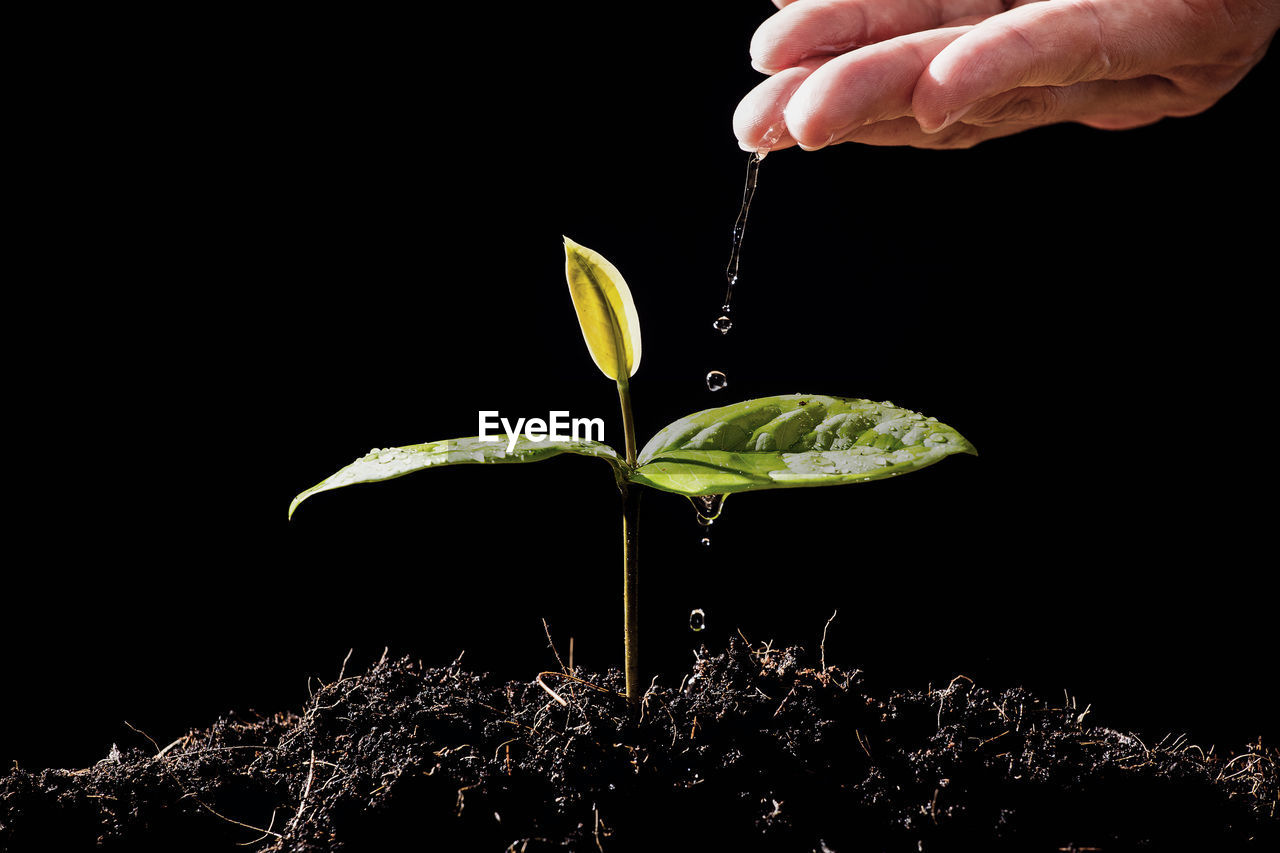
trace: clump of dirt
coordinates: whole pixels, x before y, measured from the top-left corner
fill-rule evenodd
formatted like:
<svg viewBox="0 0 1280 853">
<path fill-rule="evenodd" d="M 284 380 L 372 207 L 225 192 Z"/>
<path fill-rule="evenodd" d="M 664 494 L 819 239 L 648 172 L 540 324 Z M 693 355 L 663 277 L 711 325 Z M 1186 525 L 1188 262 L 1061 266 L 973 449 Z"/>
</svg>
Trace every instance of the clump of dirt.
<svg viewBox="0 0 1280 853">
<path fill-rule="evenodd" d="M 959 676 L 945 687 L 872 694 L 860 673 L 804 664 L 802 649 L 751 645 L 734 637 L 719 655 L 703 649 L 690 673 L 676 686 L 652 685 L 637 709 L 627 708 L 619 672 L 549 671 L 526 683 L 506 683 L 462 669 L 461 659 L 441 668 L 386 658 L 366 672 L 323 685 L 299 713 L 225 717 L 162 748 L 118 750 L 88 769 L 15 771 L 0 779 L 0 850 L 193 850 L 322 851 L 381 849 L 393 837 L 443 849 L 482 851 L 713 849 L 839 853 L 858 850 L 1274 850 L 1279 839 L 1280 754 L 1259 742 L 1231 756 L 1215 755 L 1181 738 L 1149 744 L 1134 734 L 1091 723 L 1094 713 L 1068 702 L 1048 703 L 1019 688 L 993 692 Z"/>
</svg>

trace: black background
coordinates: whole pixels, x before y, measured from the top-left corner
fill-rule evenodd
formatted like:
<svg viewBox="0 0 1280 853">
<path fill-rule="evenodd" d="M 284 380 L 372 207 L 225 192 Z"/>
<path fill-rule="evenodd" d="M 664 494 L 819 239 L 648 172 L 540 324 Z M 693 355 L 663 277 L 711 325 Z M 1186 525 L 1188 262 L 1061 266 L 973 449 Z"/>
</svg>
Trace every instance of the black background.
<svg viewBox="0 0 1280 853">
<path fill-rule="evenodd" d="M 632 384 L 640 442 L 685 413 L 756 396 L 796 392 L 888 399 L 951 423 L 981 450 L 891 482 L 732 496 L 705 549 L 688 500 L 654 491 L 644 499 L 642 527 L 642 629 L 645 675 L 675 684 L 700 643 L 719 650 L 733 634 L 816 649 L 830 615 L 826 660 L 898 687 L 945 683 L 961 672 L 995 688 L 1017 684 L 1091 705 L 1094 720 L 1158 739 L 1169 731 L 1224 749 L 1278 734 L 1265 691 L 1274 672 L 1272 334 L 1274 222 L 1274 56 L 1210 112 L 1119 134 L 1061 125 L 951 153 L 853 146 L 769 156 L 747 230 L 732 333 L 713 332 L 746 159 L 731 134 L 732 109 L 759 78 L 748 66 L 749 35 L 773 9 L 765 1 L 681 8 L 564 2 L 406 18 L 309 10 L 291 19 L 155 21 L 81 63 L 76 50 L 95 41 L 95 22 L 54 22 L 39 31 L 52 95 L 32 100 L 65 131 L 30 126 L 36 144 L 23 172 L 36 186 L 20 226 L 9 317 L 13 495 L 3 609 L 4 705 L 0 758 L 31 766 L 88 766 L 116 743 L 146 745 L 125 720 L 164 744 L 227 710 L 298 708 L 313 677 L 330 680 L 390 653 L 526 679 L 555 664 L 541 622 L 548 621 L 560 652 L 595 670 L 622 664 L 619 505 L 607 465 L 568 456 L 529 466 L 456 467 L 316 497 L 285 523 L 290 498 L 369 449 L 475 434 L 478 409 L 539 418 L 553 409 L 607 419 L 606 440 L 621 443 L 615 388 L 589 361 L 563 279 L 562 234 L 605 253 L 629 281 L 642 323 L 645 355 Z M 702 383 L 709 368 L 726 371 L 730 387 L 714 395 Z M 708 630 L 690 632 L 690 609 L 706 609 Z"/>
</svg>

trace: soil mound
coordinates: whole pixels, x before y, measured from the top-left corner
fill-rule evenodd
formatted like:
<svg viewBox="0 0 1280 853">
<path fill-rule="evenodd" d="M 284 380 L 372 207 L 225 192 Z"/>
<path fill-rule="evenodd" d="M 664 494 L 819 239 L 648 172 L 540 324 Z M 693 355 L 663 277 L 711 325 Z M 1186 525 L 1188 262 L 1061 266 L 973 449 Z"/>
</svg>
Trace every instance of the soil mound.
<svg viewBox="0 0 1280 853">
<path fill-rule="evenodd" d="M 621 673 L 547 672 L 528 682 L 501 682 L 454 664 L 428 669 L 407 659 L 383 660 L 363 674 L 343 677 L 316 690 L 300 713 L 229 715 L 164 747 L 118 750 L 85 770 L 14 770 L 0 780 L 0 850 L 153 850 L 357 851 L 383 848 L 391 837 L 446 850 L 494 851 L 699 849 L 752 851 L 1131 850 L 1277 850 L 1280 839 L 1278 753 L 1260 743 L 1223 756 L 1176 737 L 1146 744 L 1138 735 L 1091 723 L 1094 712 L 1066 700 L 1047 702 L 1020 688 L 992 691 L 961 676 L 942 687 L 874 695 L 860 673 L 806 664 L 803 649 L 751 645 L 735 637 L 719 655 L 703 650 L 690 672 L 675 686 L 653 684 L 634 712 L 620 695 Z"/>
</svg>

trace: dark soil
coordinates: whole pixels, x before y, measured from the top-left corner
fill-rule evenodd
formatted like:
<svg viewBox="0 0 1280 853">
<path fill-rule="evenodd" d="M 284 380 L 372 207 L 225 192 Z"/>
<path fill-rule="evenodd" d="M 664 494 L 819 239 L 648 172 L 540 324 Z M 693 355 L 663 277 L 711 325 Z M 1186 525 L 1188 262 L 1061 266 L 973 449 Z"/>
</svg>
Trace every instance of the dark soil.
<svg viewBox="0 0 1280 853">
<path fill-rule="evenodd" d="M 1092 723 L 1097 713 L 1065 699 L 1049 703 L 1018 688 L 993 692 L 961 676 L 943 687 L 873 695 L 860 674 L 823 666 L 796 648 L 753 647 L 735 638 L 721 655 L 702 654 L 689 675 L 674 688 L 655 684 L 634 713 L 619 696 L 620 673 L 549 672 L 528 683 L 502 683 L 454 665 L 427 669 L 406 659 L 382 661 L 366 672 L 318 688 L 300 715 L 228 716 L 167 746 L 117 751 L 85 770 L 14 770 L 0 780 L 0 848 L 13 851 L 154 850 L 350 851 L 403 849 L 387 839 L 409 839 L 415 849 L 487 851 L 760 850 L 778 851 L 1097 850 L 1279 850 L 1277 751 L 1257 743 L 1233 755 L 1219 755 L 1177 737 L 1148 744 L 1134 734 Z"/>
</svg>

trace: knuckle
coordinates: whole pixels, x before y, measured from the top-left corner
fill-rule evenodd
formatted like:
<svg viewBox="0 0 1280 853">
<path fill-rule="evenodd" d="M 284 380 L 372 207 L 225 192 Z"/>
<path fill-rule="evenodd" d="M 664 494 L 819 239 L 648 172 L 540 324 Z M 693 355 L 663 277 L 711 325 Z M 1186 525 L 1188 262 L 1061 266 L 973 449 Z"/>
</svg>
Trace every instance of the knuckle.
<svg viewBox="0 0 1280 853">
<path fill-rule="evenodd" d="M 1181 70 L 1172 76 L 1179 90 L 1191 100 L 1207 100 L 1211 103 L 1234 87 L 1251 67 L 1252 63 L 1230 61 L 1219 63 L 1199 65 Z"/>
<path fill-rule="evenodd" d="M 1043 124 L 1061 120 L 1065 90 L 1054 87 L 1029 87 L 1014 90 L 986 101 L 973 109 L 965 118 L 966 123 L 977 125 L 991 125 L 1011 123 L 1022 124 Z"/>
</svg>

